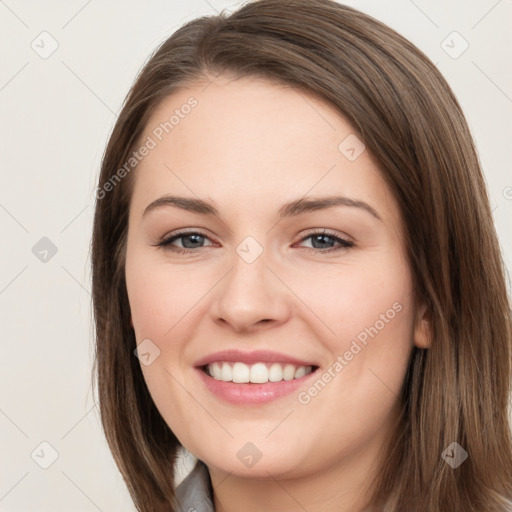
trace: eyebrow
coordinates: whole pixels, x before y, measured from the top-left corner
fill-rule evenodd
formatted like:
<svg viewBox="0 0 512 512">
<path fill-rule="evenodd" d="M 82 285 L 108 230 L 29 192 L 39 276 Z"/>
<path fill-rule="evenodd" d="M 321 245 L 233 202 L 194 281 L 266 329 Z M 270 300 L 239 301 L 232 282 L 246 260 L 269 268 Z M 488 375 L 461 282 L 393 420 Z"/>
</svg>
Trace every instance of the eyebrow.
<svg viewBox="0 0 512 512">
<path fill-rule="evenodd" d="M 301 198 L 285 204 L 278 209 L 278 217 L 281 218 L 297 216 L 308 212 L 312 212 L 330 208 L 337 206 L 345 206 L 359 208 L 369 213 L 382 222 L 382 217 L 378 214 L 376 210 L 364 201 L 358 200 L 343 196 L 327 196 L 316 198 Z M 184 210 L 200 214 L 219 217 L 219 211 L 209 202 L 197 198 L 193 198 L 171 195 L 166 195 L 157 199 L 148 205 L 144 210 L 143 217 L 154 210 L 163 207 L 175 207 Z"/>
</svg>

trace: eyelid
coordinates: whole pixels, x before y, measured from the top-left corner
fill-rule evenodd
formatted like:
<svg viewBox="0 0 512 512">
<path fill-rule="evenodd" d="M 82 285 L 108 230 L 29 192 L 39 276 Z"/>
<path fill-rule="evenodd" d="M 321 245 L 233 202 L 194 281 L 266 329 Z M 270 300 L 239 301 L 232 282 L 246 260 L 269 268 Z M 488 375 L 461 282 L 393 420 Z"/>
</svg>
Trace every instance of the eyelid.
<svg viewBox="0 0 512 512">
<path fill-rule="evenodd" d="M 185 235 L 199 234 L 208 238 L 212 238 L 211 236 L 200 228 L 183 228 L 183 229 L 172 232 L 163 236 L 162 236 L 160 241 L 163 241 L 180 236 L 180 235 L 184 236 Z"/>
<path fill-rule="evenodd" d="M 313 236 L 326 235 L 338 243 L 338 245 L 327 249 L 322 249 L 311 247 L 301 247 L 309 252 L 313 252 L 316 254 L 328 254 L 350 248 L 355 247 L 354 241 L 345 235 L 326 228 L 311 228 L 305 232 L 302 232 L 301 236 L 293 245 L 304 241 Z M 154 246 L 179 254 L 198 254 L 201 249 L 205 249 L 215 244 L 212 243 L 204 247 L 192 248 L 185 248 L 174 246 L 171 243 L 180 238 L 197 234 L 213 242 L 212 238 L 201 229 L 185 228 L 174 233 L 162 237 Z"/>
<path fill-rule="evenodd" d="M 302 234 L 300 239 L 292 245 L 302 242 L 315 236 L 325 235 L 334 240 L 338 244 L 333 247 L 322 249 L 311 247 L 300 247 L 300 248 L 316 255 L 324 256 L 328 256 L 334 253 L 335 254 L 356 247 L 355 241 L 343 234 L 324 228 L 314 228 Z"/>
<path fill-rule="evenodd" d="M 181 237 L 197 234 L 202 236 L 214 243 L 213 237 L 199 228 L 184 228 L 183 230 L 179 230 L 163 236 L 152 245 L 157 246 L 164 247 L 171 245 L 172 242 Z M 181 249 L 186 250 L 197 252 L 197 250 L 177 247 L 177 249 Z"/>
<path fill-rule="evenodd" d="M 354 243 L 353 239 L 347 235 L 327 228 L 311 228 L 301 233 L 301 238 L 297 241 L 301 241 L 310 236 L 315 235 L 322 235 L 322 234 L 330 236 L 334 238 L 342 239 L 344 241 L 348 243 Z"/>
</svg>

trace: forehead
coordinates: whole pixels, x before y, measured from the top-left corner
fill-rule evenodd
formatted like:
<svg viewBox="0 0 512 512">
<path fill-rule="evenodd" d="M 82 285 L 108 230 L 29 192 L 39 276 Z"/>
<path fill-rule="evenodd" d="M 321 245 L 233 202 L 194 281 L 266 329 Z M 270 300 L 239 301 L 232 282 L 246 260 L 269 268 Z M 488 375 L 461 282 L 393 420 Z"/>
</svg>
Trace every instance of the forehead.
<svg viewBox="0 0 512 512">
<path fill-rule="evenodd" d="M 352 127 L 331 104 L 304 91 L 266 81 L 247 78 L 233 80 L 218 78 L 211 82 L 202 82 L 178 91 L 164 99 L 152 115 L 146 126 L 142 141 L 151 141 L 152 148 L 136 168 L 133 201 L 138 209 L 158 195 L 176 192 L 210 198 L 221 203 L 233 203 L 243 196 L 247 203 L 254 202 L 261 206 L 285 202 L 291 197 L 339 192 L 382 203 L 393 208 L 392 200 L 375 162 L 366 150 L 357 159 L 349 159 L 344 152 L 347 140 L 359 152 L 363 146 Z"/>
</svg>

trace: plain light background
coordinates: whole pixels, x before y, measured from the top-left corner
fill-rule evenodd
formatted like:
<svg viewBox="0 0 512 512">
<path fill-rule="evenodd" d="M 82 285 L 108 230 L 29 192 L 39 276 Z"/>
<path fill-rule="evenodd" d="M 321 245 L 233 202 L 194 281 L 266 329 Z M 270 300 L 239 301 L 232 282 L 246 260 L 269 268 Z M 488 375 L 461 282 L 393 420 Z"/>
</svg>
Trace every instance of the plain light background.
<svg viewBox="0 0 512 512">
<path fill-rule="evenodd" d="M 96 180 L 104 147 L 123 100 L 139 69 L 157 45 L 185 22 L 198 16 L 215 14 L 224 8 L 233 9 L 242 2 L 211 0 L 164 1 L 78 0 L 68 1 L 0 0 L 0 148 L 0 222 L 2 237 L 0 276 L 1 347 L 0 370 L 0 511 L 79 512 L 135 510 L 105 442 L 90 381 L 93 335 L 91 311 L 89 252 Z M 451 85 L 464 110 L 475 139 L 488 184 L 493 212 L 508 269 L 512 269 L 512 174 L 509 169 L 512 158 L 512 0 L 409 0 L 375 1 L 355 0 L 344 2 L 372 15 L 406 36 L 431 58 Z"/>
</svg>

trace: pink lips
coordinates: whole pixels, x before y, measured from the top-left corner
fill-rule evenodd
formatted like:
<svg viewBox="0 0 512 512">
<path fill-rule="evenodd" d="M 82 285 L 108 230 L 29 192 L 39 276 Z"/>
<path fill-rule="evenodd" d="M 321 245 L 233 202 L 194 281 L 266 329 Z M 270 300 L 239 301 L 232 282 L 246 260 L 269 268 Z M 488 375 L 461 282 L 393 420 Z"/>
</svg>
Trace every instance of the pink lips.
<svg viewBox="0 0 512 512">
<path fill-rule="evenodd" d="M 210 392 L 225 401 L 237 405 L 255 405 L 267 403 L 292 393 L 302 387 L 316 372 L 314 371 L 300 378 L 289 381 L 269 382 L 262 384 L 225 382 L 217 380 L 205 373 L 204 368 L 208 364 L 219 361 L 234 362 L 242 362 L 246 364 L 253 364 L 259 362 L 275 362 L 300 366 L 318 366 L 310 362 L 305 361 L 276 352 L 264 351 L 242 352 L 238 350 L 225 350 L 208 355 L 196 361 L 194 365 L 200 378 Z"/>
</svg>

